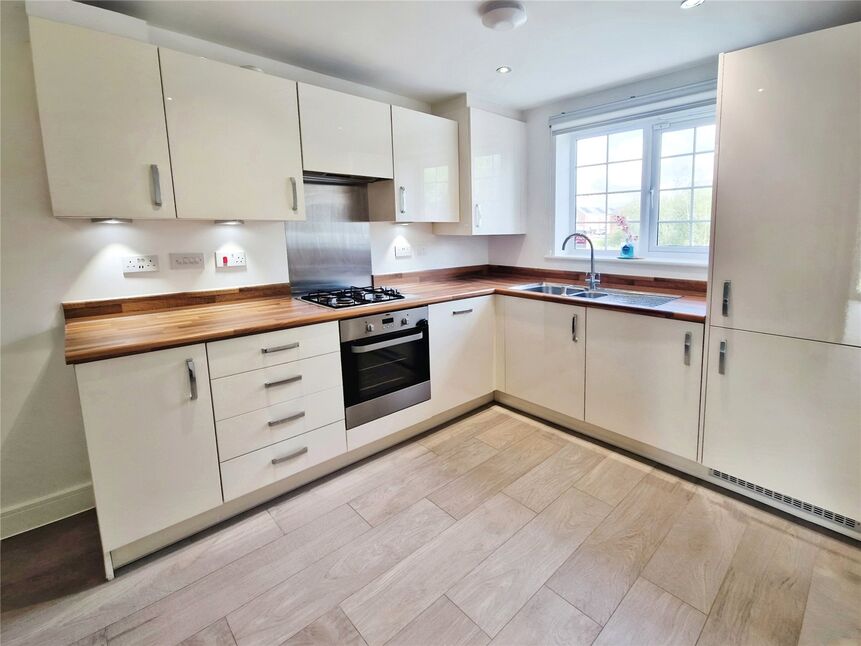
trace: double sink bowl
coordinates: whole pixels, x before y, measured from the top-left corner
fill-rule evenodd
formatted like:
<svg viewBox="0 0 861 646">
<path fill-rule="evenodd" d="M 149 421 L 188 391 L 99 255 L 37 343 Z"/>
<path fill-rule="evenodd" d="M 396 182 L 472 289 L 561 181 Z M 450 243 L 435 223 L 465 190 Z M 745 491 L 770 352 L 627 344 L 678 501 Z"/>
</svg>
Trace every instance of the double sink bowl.
<svg viewBox="0 0 861 646">
<path fill-rule="evenodd" d="M 513 287 L 513 290 L 539 293 L 576 299 L 596 300 L 607 304 L 649 308 L 655 308 L 681 297 L 679 296 L 611 289 L 601 289 L 591 290 L 581 286 L 544 282 Z"/>
</svg>

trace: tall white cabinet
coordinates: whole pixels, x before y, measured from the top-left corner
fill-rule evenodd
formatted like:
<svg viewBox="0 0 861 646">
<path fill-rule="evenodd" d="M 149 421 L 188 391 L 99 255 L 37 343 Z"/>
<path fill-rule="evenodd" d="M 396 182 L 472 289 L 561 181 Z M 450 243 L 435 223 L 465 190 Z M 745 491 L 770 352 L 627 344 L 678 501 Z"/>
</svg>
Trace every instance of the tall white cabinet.
<svg viewBox="0 0 861 646">
<path fill-rule="evenodd" d="M 703 458 L 704 465 L 841 515 L 861 520 L 861 377 L 861 247 L 858 242 L 861 228 L 861 22 L 774 42 L 721 56 L 718 148 L 705 409 Z"/>
</svg>

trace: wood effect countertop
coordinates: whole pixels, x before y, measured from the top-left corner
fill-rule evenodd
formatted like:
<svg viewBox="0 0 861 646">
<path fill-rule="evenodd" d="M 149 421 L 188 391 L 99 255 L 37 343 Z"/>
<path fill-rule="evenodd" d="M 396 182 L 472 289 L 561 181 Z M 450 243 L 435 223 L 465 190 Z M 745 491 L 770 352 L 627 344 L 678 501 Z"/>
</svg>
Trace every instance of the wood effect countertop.
<svg viewBox="0 0 861 646">
<path fill-rule="evenodd" d="M 598 302 L 513 290 L 514 286 L 545 280 L 543 275 L 476 275 L 398 283 L 397 288 L 408 298 L 383 304 L 333 310 L 285 296 L 257 298 L 233 302 L 196 305 L 134 314 L 92 316 L 67 319 L 65 327 L 65 359 L 68 364 L 82 363 L 169 348 L 355 317 L 435 303 L 494 294 L 552 301 L 701 323 L 705 321 L 706 299 L 702 294 L 686 294 L 657 308 L 643 308 L 619 305 L 604 305 Z M 633 288 L 638 291 L 656 291 L 668 294 L 672 290 L 653 290 Z"/>
</svg>

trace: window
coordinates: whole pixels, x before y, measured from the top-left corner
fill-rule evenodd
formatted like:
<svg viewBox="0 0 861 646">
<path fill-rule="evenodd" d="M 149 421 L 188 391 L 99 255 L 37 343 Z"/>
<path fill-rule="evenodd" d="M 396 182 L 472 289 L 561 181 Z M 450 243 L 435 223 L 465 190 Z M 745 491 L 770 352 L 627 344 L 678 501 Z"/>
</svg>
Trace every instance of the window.
<svg viewBox="0 0 861 646">
<path fill-rule="evenodd" d="M 555 153 L 556 254 L 561 253 L 561 241 L 568 233 L 579 231 L 589 236 L 598 252 L 605 256 L 616 256 L 626 241 L 634 243 L 638 257 L 705 259 L 709 245 L 715 139 L 714 103 L 712 99 L 695 107 L 685 106 L 651 116 L 638 116 L 609 120 L 600 125 L 560 128 L 553 133 Z M 579 240 L 576 249 L 584 249 L 586 244 Z"/>
</svg>

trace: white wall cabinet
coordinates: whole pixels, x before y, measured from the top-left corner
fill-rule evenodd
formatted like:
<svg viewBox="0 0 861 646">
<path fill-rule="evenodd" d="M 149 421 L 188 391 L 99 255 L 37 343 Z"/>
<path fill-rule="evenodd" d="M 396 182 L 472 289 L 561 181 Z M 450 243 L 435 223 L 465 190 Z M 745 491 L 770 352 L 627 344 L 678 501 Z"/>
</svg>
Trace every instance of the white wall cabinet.
<svg viewBox="0 0 861 646">
<path fill-rule="evenodd" d="M 710 315 L 713 325 L 861 346 L 861 195 L 861 23 L 853 23 L 722 55 L 713 261 Z M 727 313 L 723 308 L 723 284 L 729 280 Z"/>
<path fill-rule="evenodd" d="M 202 344 L 77 365 L 76 373 L 95 493 L 103 550 L 108 552 L 220 505 L 222 497 L 205 345 Z"/>
<path fill-rule="evenodd" d="M 584 418 L 585 373 L 587 322 L 585 307 L 526 298 L 505 298 L 503 302 L 505 327 L 505 391 L 509 394 L 579 420 Z"/>
<path fill-rule="evenodd" d="M 443 115 L 457 120 L 459 124 L 460 160 L 460 219 L 458 223 L 434 224 L 434 233 L 447 235 L 525 234 L 526 176 L 526 126 L 524 122 L 475 108 L 462 108 Z"/>
<path fill-rule="evenodd" d="M 380 102 L 310 85 L 299 83 L 298 87 L 304 169 L 313 172 L 393 179 L 391 115 L 391 106 Z"/>
<path fill-rule="evenodd" d="M 432 398 L 434 413 L 442 412 L 492 392 L 494 388 L 495 311 L 493 296 L 485 296 L 476 298 L 433 304 L 429 308 Z"/>
<path fill-rule="evenodd" d="M 376 182 L 368 186 L 371 220 L 405 222 L 459 222 L 458 124 L 453 120 L 392 105 L 392 130 L 394 177 L 393 182 Z"/>
<path fill-rule="evenodd" d="M 83 28 L 30 17 L 31 40 L 38 104 L 53 212 L 56 217 L 171 219 L 176 217 L 157 48 L 151 45 Z"/>
<path fill-rule="evenodd" d="M 285 79 L 166 49 L 159 49 L 174 180 L 181 198 L 177 203 L 177 217 L 191 219 L 302 220 L 305 214 L 304 204 L 298 106 L 296 83 Z"/>
<path fill-rule="evenodd" d="M 586 356 L 586 381 L 585 420 L 592 424 L 694 461 L 697 457 L 697 445 L 703 348 L 703 324 L 636 315 L 593 308 L 588 311 L 589 340 Z"/>
<path fill-rule="evenodd" d="M 743 331 L 713 328 L 711 332 L 705 413 L 703 463 L 709 467 L 856 519 L 861 517 L 861 348 L 809 341 Z M 724 360 L 720 360 L 720 347 L 725 342 Z"/>
</svg>

